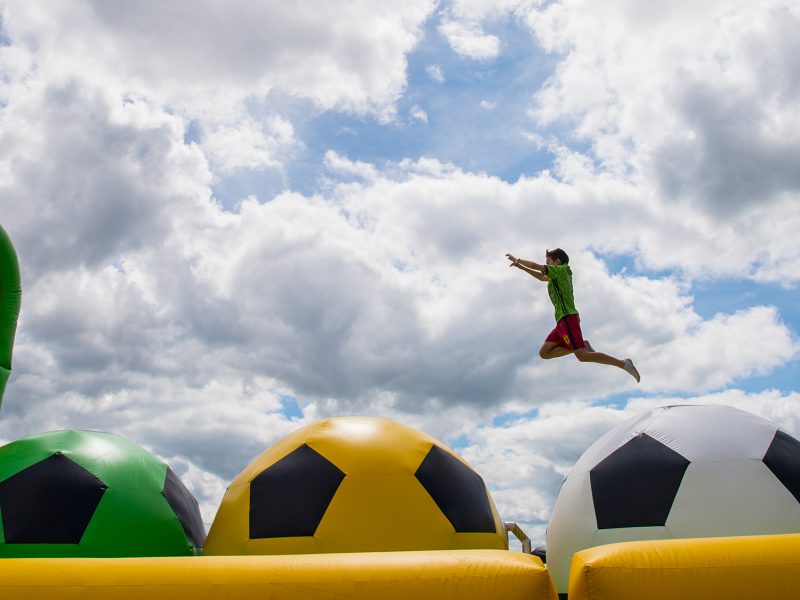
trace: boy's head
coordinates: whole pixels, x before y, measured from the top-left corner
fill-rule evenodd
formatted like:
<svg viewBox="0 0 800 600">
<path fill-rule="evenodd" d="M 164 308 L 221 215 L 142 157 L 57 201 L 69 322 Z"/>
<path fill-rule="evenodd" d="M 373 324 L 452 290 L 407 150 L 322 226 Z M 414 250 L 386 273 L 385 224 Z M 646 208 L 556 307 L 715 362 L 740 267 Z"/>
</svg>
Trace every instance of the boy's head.
<svg viewBox="0 0 800 600">
<path fill-rule="evenodd" d="M 546 251 L 546 258 L 551 260 L 555 264 L 563 264 L 565 265 L 569 263 L 569 258 L 565 251 L 559 248 L 554 249 Z"/>
</svg>

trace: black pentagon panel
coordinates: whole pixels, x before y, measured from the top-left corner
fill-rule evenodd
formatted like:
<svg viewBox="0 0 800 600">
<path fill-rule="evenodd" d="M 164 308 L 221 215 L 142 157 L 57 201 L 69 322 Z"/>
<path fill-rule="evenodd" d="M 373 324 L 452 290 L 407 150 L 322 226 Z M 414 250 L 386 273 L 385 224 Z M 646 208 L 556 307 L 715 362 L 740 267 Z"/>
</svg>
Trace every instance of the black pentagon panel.
<svg viewBox="0 0 800 600">
<path fill-rule="evenodd" d="M 249 532 L 251 539 L 281 537 L 310 536 L 314 534 L 329 504 L 345 476 L 341 470 L 309 446 L 304 444 L 262 472 L 251 481 L 250 492 Z"/>
<path fill-rule="evenodd" d="M 202 548 L 206 537 L 205 530 L 197 500 L 171 468 L 168 467 L 164 484 L 163 493 L 168 503 L 175 513 L 187 537 L 195 548 Z"/>
<path fill-rule="evenodd" d="M 591 469 L 590 478 L 593 501 L 598 529 L 633 527 L 664 526 L 672 505 L 690 461 L 660 442 L 642 432 L 627 442 Z"/>
<path fill-rule="evenodd" d="M 437 446 L 433 445 L 415 473 L 416 477 L 450 522 L 457 532 L 486 533 L 496 533 L 495 524 L 484 482 L 480 476 L 457 458 Z"/>
<path fill-rule="evenodd" d="M 790 435 L 778 429 L 763 459 L 764 463 L 779 480 L 792 494 L 799 503 L 800 501 L 800 442 Z"/>
<path fill-rule="evenodd" d="M 0 483 L 0 513 L 2 517 L 5 540 L 7 544 L 21 543 L 72 544 L 79 543 L 106 489 L 105 484 L 92 473 L 59 452 L 15 474 Z"/>
</svg>

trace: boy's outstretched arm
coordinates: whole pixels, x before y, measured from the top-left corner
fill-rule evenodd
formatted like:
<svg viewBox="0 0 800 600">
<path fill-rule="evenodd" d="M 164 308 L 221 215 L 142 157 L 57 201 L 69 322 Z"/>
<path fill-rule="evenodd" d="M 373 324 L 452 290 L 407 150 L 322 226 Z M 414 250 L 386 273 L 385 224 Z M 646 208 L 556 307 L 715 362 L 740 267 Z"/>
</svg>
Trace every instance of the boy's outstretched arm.
<svg viewBox="0 0 800 600">
<path fill-rule="evenodd" d="M 510 254 L 506 254 L 507 257 L 511 262 L 510 266 L 516 267 L 525 272 L 531 275 L 537 279 L 545 282 L 549 281 L 549 277 L 543 273 L 546 271 L 546 266 L 530 261 L 517 258 Z"/>
</svg>

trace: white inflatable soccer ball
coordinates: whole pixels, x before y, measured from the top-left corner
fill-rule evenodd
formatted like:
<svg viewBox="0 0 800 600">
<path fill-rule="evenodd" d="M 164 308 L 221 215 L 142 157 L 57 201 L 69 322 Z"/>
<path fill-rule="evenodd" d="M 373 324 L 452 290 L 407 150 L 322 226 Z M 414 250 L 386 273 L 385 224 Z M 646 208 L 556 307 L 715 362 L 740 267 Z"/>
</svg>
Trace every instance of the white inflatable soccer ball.
<svg viewBox="0 0 800 600">
<path fill-rule="evenodd" d="M 800 442 L 774 424 L 760 417 L 731 407 L 715 405 L 662 407 L 640 415 L 610 431 L 585 451 L 562 484 L 547 531 L 547 565 L 559 592 L 566 593 L 572 555 L 579 550 L 613 542 L 656 539 L 788 533 L 800 532 Z"/>
</svg>

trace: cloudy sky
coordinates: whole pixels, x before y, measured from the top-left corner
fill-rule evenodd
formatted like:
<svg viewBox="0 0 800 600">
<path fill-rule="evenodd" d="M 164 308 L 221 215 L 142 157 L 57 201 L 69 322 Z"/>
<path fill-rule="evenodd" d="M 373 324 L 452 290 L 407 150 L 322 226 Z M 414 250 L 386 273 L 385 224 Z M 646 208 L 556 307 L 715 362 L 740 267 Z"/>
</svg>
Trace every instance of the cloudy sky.
<svg viewBox="0 0 800 600">
<path fill-rule="evenodd" d="M 800 36 L 800 9 L 794 1 L 470 0 L 213 1 L 0 0 L 0 221 L 17 246 L 23 277 L 23 299 L 12 372 L 0 415 L 0 442 L 65 427 L 119 433 L 166 459 L 194 491 L 210 524 L 227 483 L 280 436 L 326 416 L 360 414 L 390 417 L 436 436 L 464 455 L 486 479 L 504 519 L 518 521 L 540 544 L 560 482 L 580 454 L 601 434 L 639 411 L 666 403 L 724 403 L 751 410 L 800 435 L 800 302 Z M 542 362 L 537 350 L 554 322 L 544 285 L 506 265 L 505 252 L 542 262 L 545 249 L 557 245 L 569 252 L 584 332 L 598 350 L 634 359 L 643 377 L 640 385 L 621 370 L 564 359 Z"/>
</svg>

